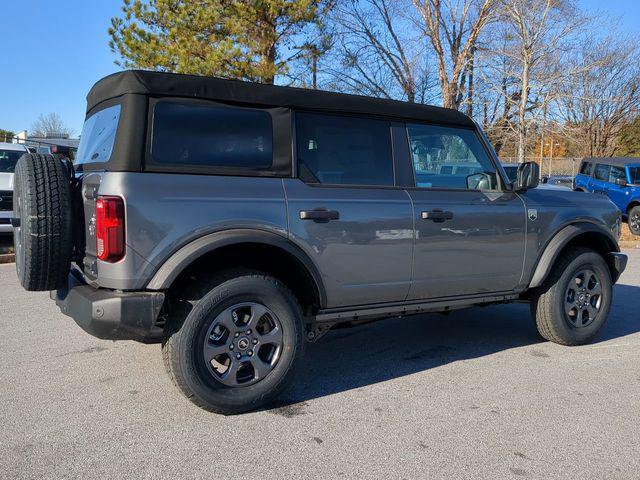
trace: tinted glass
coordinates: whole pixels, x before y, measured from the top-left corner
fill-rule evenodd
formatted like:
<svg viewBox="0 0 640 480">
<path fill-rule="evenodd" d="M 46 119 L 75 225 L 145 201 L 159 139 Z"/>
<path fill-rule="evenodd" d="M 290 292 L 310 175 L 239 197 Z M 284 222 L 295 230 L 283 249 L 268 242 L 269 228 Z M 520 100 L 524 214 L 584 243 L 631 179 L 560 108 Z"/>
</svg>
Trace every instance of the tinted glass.
<svg viewBox="0 0 640 480">
<path fill-rule="evenodd" d="M 390 124 L 385 121 L 348 117 L 300 113 L 296 117 L 296 131 L 297 153 L 302 178 L 325 184 L 377 185 L 394 185 L 394 180 L 390 133 Z"/>
<path fill-rule="evenodd" d="M 640 185 L 640 167 L 629 167 L 629 171 L 631 183 L 635 185 Z"/>
<path fill-rule="evenodd" d="M 624 168 L 620 167 L 612 166 L 611 169 L 609 178 L 609 182 L 614 183 L 619 179 L 623 179 L 626 183 L 626 172 Z"/>
<path fill-rule="evenodd" d="M 272 152 L 273 134 L 271 115 L 267 112 L 261 110 L 161 101 L 156 104 L 154 111 L 152 149 L 152 159 L 154 163 L 166 165 L 186 165 L 200 167 L 226 167 L 255 170 L 271 168 L 273 156 Z"/>
<path fill-rule="evenodd" d="M 13 173 L 15 169 L 16 164 L 19 158 L 27 152 L 21 151 L 8 150 L 0 149 L 0 173 Z"/>
<path fill-rule="evenodd" d="M 595 170 L 595 178 L 598 180 L 608 181 L 609 179 L 610 166 L 608 165 L 601 164 L 597 164 Z"/>
<path fill-rule="evenodd" d="M 592 164 L 588 162 L 586 162 L 581 165 L 580 172 L 582 174 L 590 176 L 592 172 Z"/>
<path fill-rule="evenodd" d="M 470 130 L 426 125 L 407 125 L 408 132 L 417 186 L 427 188 L 466 189 L 477 190 L 493 190 L 497 188 L 497 177 L 495 167 L 474 132 Z"/>
<path fill-rule="evenodd" d="M 85 121 L 80 138 L 80 142 L 75 162 L 77 164 L 81 164 L 97 162 L 108 162 L 111 156 L 115 139 L 118 124 L 120 116 L 121 106 L 116 105 L 97 112 L 92 115 Z"/>
</svg>

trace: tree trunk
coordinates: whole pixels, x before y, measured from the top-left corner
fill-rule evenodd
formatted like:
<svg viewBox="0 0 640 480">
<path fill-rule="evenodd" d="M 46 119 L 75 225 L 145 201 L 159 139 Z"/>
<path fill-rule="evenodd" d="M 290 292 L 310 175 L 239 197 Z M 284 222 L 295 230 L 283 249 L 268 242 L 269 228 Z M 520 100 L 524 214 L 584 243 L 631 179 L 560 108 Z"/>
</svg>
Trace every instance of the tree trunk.
<svg viewBox="0 0 640 480">
<path fill-rule="evenodd" d="M 529 84 L 530 80 L 529 62 L 525 60 L 522 73 L 522 89 L 519 107 L 518 124 L 518 162 L 521 163 L 525 162 L 526 158 L 526 143 L 527 139 L 526 112 L 528 101 Z"/>
</svg>

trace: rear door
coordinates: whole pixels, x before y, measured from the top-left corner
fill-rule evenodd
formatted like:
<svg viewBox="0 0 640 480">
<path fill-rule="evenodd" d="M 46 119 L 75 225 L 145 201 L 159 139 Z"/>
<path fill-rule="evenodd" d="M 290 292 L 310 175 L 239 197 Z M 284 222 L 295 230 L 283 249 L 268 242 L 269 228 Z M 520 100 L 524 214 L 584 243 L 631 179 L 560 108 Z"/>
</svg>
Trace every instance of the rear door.
<svg viewBox="0 0 640 480">
<path fill-rule="evenodd" d="M 527 218 L 523 201 L 517 194 L 503 190 L 496 166 L 474 130 L 418 124 L 409 124 L 407 130 L 416 184 L 409 192 L 414 204 L 415 242 L 412 285 L 408 299 L 413 300 L 510 291 L 518 285 L 522 276 Z M 441 168 L 452 165 L 456 168 Z"/>
<path fill-rule="evenodd" d="M 580 167 L 580 170 L 578 174 L 575 179 L 574 188 L 582 188 L 587 191 L 592 191 L 592 184 L 593 163 L 587 161 L 583 161 Z"/>
<path fill-rule="evenodd" d="M 608 184 L 611 167 L 609 165 L 601 163 L 597 163 L 594 169 L 594 173 L 593 177 L 591 181 L 591 192 L 599 194 L 606 194 L 606 189 L 608 188 Z"/>
<path fill-rule="evenodd" d="M 335 307 L 404 301 L 409 291 L 413 242 L 412 203 L 404 188 L 396 186 L 391 137 L 391 126 L 388 121 L 352 116 L 342 116 L 311 113 L 298 113 L 295 118 L 296 132 L 296 152 L 299 178 L 284 180 L 288 209 L 290 239 L 304 250 L 315 263 L 321 273 L 325 287 L 328 307 Z"/>
</svg>

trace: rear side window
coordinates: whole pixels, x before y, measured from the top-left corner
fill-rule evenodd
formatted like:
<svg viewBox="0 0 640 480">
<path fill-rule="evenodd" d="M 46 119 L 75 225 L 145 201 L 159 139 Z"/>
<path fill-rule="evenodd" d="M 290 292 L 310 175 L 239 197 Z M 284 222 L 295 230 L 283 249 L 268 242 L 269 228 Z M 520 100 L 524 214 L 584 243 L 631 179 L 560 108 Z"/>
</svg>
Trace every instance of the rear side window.
<svg viewBox="0 0 640 480">
<path fill-rule="evenodd" d="M 601 164 L 597 164 L 595 170 L 595 177 L 597 180 L 608 181 L 609 179 L 610 167 L 609 165 Z"/>
<path fill-rule="evenodd" d="M 638 185 L 640 185 L 640 167 L 629 167 L 629 171 L 631 184 Z"/>
<path fill-rule="evenodd" d="M 303 113 L 297 113 L 296 118 L 296 132 L 297 156 L 300 167 L 300 175 L 304 180 L 324 184 L 334 184 L 388 186 L 394 185 L 393 165 L 389 122 L 371 119 Z"/>
<path fill-rule="evenodd" d="M 115 105 L 99 111 L 87 118 L 84 124 L 76 157 L 75 164 L 82 164 L 100 162 L 108 162 L 111 156 L 115 140 L 121 109 L 121 105 Z"/>
<path fill-rule="evenodd" d="M 273 161 L 273 131 L 271 115 L 263 110 L 171 101 L 159 101 L 155 106 L 153 116 L 153 127 L 151 153 L 152 163 L 160 165 L 204 167 L 218 167 L 234 169 L 262 170 L 271 168 Z"/>
<path fill-rule="evenodd" d="M 580 170 L 580 174 L 591 176 L 592 172 L 592 164 L 588 162 L 584 162 L 581 166 Z"/>
</svg>

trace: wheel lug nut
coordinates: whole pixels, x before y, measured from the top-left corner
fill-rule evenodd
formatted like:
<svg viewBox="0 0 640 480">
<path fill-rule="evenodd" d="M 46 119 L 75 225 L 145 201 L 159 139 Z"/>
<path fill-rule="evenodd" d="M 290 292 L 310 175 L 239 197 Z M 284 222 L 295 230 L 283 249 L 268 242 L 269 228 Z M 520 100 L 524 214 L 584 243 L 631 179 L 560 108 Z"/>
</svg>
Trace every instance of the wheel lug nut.
<svg viewBox="0 0 640 480">
<path fill-rule="evenodd" d="M 253 339 L 252 343 L 255 345 L 259 342 L 258 341 L 257 339 Z"/>
<path fill-rule="evenodd" d="M 230 350 L 233 350 L 234 349 L 234 345 L 232 344 L 229 345 Z"/>
<path fill-rule="evenodd" d="M 236 354 L 236 359 L 240 359 L 241 358 L 241 354 L 239 353 Z"/>
<path fill-rule="evenodd" d="M 251 350 L 250 350 L 247 352 L 249 356 L 252 356 L 253 355 L 253 351 Z"/>
<path fill-rule="evenodd" d="M 251 334 L 251 330 L 249 328 L 245 333 L 248 335 L 250 335 Z"/>
<path fill-rule="evenodd" d="M 236 332 L 234 336 L 235 338 L 239 337 L 239 332 Z"/>
</svg>

